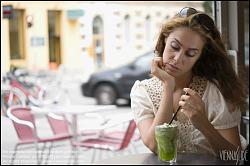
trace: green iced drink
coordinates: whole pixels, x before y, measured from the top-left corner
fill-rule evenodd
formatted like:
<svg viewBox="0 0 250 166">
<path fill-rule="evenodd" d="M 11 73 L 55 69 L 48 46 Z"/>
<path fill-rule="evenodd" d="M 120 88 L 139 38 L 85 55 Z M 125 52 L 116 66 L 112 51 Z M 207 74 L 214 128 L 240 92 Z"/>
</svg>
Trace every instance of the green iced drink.
<svg viewBox="0 0 250 166">
<path fill-rule="evenodd" d="M 163 161 L 169 162 L 171 163 L 176 161 L 177 149 L 178 130 L 178 129 L 177 125 L 172 124 L 170 125 L 166 123 L 162 124 L 164 125 L 159 125 L 155 127 L 155 136 L 157 143 L 157 148 L 158 158 Z"/>
</svg>

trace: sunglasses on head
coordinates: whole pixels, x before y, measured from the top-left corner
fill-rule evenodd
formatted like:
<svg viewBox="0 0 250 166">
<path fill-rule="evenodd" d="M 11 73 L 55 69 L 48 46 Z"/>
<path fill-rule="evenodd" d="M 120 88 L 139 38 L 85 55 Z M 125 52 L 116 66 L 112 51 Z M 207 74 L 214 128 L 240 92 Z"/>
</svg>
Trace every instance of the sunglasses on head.
<svg viewBox="0 0 250 166">
<path fill-rule="evenodd" d="M 182 17 L 187 17 L 192 16 L 191 20 L 190 21 L 191 24 L 193 24 L 197 23 L 201 25 L 205 30 L 209 32 L 213 32 L 213 30 L 215 26 L 214 22 L 211 17 L 210 17 L 206 14 L 198 12 L 196 9 L 190 7 L 186 7 L 180 10 L 182 11 L 179 12 L 179 16 Z"/>
</svg>

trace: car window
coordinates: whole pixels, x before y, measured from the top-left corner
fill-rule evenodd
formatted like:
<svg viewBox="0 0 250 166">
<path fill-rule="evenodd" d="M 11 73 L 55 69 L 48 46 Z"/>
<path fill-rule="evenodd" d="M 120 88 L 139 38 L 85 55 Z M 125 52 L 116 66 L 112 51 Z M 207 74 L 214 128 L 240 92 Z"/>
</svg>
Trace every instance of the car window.
<svg viewBox="0 0 250 166">
<path fill-rule="evenodd" d="M 150 69 L 151 64 L 153 56 L 153 53 L 148 53 L 150 54 L 147 54 L 143 56 L 142 56 L 138 59 L 135 61 L 135 67 L 137 68 L 141 68 L 148 69 L 146 68 Z"/>
</svg>

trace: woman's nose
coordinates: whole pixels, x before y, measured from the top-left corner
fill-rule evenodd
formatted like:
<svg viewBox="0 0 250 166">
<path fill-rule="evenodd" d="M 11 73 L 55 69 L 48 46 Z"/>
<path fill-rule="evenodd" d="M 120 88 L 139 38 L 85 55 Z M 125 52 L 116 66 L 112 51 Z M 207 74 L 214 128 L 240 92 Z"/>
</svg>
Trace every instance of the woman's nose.
<svg viewBox="0 0 250 166">
<path fill-rule="evenodd" d="M 174 59 L 176 63 L 180 62 L 182 58 L 183 53 L 181 52 L 179 52 L 175 54 Z"/>
</svg>

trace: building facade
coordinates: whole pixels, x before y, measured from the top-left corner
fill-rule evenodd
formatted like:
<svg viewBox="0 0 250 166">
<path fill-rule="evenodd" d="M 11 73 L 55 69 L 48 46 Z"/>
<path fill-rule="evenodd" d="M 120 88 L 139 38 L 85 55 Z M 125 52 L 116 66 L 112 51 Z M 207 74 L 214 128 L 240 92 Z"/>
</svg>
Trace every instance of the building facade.
<svg viewBox="0 0 250 166">
<path fill-rule="evenodd" d="M 1 69 L 2 73 L 7 71 L 13 66 L 25 68 L 32 70 L 41 70 L 54 69 L 62 64 L 67 68 L 72 69 L 76 69 L 89 74 L 95 71 L 107 68 L 112 68 L 124 64 L 138 56 L 148 51 L 153 50 L 162 23 L 175 14 L 182 8 L 186 6 L 191 6 L 203 11 L 202 5 L 203 1 L 196 1 L 192 2 L 184 1 L 169 1 L 145 1 L 131 2 L 127 1 L 113 2 L 71 1 L 73 2 L 53 1 L 48 2 L 36 1 L 32 2 L 18 1 L 1 1 Z"/>
</svg>

